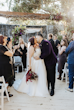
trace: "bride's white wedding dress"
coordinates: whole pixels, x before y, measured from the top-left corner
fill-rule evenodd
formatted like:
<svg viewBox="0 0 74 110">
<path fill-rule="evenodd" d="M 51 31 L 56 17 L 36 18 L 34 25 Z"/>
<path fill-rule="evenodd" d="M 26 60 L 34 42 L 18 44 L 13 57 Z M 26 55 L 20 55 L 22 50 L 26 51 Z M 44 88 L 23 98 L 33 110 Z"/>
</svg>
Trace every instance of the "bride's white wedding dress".
<svg viewBox="0 0 74 110">
<path fill-rule="evenodd" d="M 41 52 L 40 48 L 37 48 L 34 53 L 33 57 L 31 59 L 31 67 L 33 68 L 31 68 L 33 72 L 34 72 L 38 75 L 38 79 L 36 80 L 32 80 L 32 82 L 29 80 L 26 84 L 26 73 L 21 81 L 21 79 L 16 80 L 13 85 L 14 89 L 15 89 L 20 92 L 28 94 L 30 96 L 34 96 L 47 97 L 49 95 L 47 85 L 47 77 L 46 70 L 44 62 L 45 61 L 41 59 L 37 60 L 34 59 L 34 56 L 40 56 Z"/>
</svg>

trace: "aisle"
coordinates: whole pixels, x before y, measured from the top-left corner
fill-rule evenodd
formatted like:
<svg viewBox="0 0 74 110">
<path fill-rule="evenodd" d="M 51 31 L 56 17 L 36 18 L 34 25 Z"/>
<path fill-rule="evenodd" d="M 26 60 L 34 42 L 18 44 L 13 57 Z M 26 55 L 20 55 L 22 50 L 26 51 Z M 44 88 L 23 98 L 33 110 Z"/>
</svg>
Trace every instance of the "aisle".
<svg viewBox="0 0 74 110">
<path fill-rule="evenodd" d="M 57 79 L 56 83 L 56 87 L 55 94 L 53 97 L 50 97 L 50 94 L 48 98 L 35 97 L 31 97 L 26 94 L 20 93 L 16 91 L 15 91 L 13 87 L 9 88 L 10 93 L 11 93 L 14 95 L 11 99 L 10 97 L 10 102 L 6 102 L 8 101 L 6 99 L 5 102 L 4 110 L 74 110 L 74 92 L 72 93 L 71 93 L 67 91 L 66 92 L 66 88 L 65 90 L 66 86 L 65 82 L 59 81 Z M 23 77 L 24 73 L 18 73 L 20 74 L 16 74 L 16 79 L 21 78 Z"/>
</svg>

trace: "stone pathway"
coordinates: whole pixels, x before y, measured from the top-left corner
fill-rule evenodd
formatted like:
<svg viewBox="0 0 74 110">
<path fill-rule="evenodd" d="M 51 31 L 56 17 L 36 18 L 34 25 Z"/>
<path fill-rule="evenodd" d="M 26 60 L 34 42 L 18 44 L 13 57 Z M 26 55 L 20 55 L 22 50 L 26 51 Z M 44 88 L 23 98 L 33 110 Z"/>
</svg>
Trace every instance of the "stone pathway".
<svg viewBox="0 0 74 110">
<path fill-rule="evenodd" d="M 26 94 L 20 93 L 16 91 L 15 91 L 13 87 L 9 88 L 10 94 L 11 92 L 14 96 L 10 98 L 10 102 L 8 102 L 5 98 L 4 109 L 5 110 L 74 110 L 74 92 L 72 93 L 65 90 L 67 89 L 65 89 L 67 86 L 65 82 L 60 81 L 56 80 L 55 94 L 52 98 L 49 94 L 49 97 L 45 98 L 39 97 L 31 97 Z M 25 73 L 20 73 L 16 74 L 16 79 L 22 78 L 24 74 Z"/>
</svg>

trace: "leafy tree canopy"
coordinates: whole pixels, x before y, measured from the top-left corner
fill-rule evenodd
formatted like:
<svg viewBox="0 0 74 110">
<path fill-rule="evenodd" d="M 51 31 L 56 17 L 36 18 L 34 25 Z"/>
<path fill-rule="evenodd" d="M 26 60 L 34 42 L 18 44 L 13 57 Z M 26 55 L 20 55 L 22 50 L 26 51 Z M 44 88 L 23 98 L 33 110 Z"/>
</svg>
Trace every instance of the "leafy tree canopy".
<svg viewBox="0 0 74 110">
<path fill-rule="evenodd" d="M 47 12 L 52 13 L 56 13 L 60 12 L 64 13 L 68 13 L 68 11 L 73 10 L 74 2 L 74 0 L 6 0 L 6 1 L 9 5 L 9 10 L 17 12 L 33 12 L 37 10 L 38 11 L 40 9 L 42 9 L 46 11 Z"/>
</svg>

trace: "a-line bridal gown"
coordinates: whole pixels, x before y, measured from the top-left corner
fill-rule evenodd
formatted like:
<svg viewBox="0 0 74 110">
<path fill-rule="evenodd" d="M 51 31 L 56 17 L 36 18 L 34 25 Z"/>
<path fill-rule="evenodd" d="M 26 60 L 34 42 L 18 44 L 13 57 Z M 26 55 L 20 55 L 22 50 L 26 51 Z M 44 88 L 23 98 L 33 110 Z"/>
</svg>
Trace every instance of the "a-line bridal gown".
<svg viewBox="0 0 74 110">
<path fill-rule="evenodd" d="M 26 75 L 25 73 L 23 79 L 19 79 L 15 81 L 13 85 L 14 89 L 15 89 L 20 92 L 28 94 L 30 96 L 34 96 L 47 97 L 49 95 L 47 85 L 47 75 L 45 66 L 44 61 L 43 59 L 35 60 L 34 57 L 36 56 L 40 56 L 41 52 L 40 48 L 36 48 L 36 49 L 31 59 L 31 70 L 34 72 L 38 75 L 38 79 L 30 81 L 30 79 L 27 83 L 26 80 Z M 29 55 L 30 54 L 26 55 L 29 56 Z M 28 49 L 29 51 L 29 46 Z"/>
</svg>

